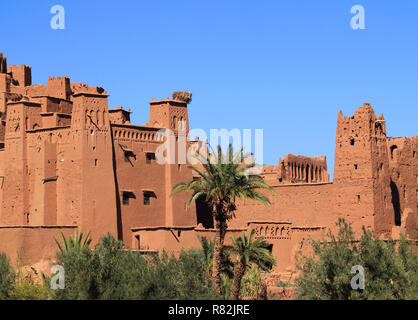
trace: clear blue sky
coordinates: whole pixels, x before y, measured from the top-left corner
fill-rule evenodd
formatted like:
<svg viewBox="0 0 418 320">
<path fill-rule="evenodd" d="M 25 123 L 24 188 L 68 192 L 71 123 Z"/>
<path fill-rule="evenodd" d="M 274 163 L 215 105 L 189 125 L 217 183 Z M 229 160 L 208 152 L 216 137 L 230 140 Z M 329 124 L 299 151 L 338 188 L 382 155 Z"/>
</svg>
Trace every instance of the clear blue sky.
<svg viewBox="0 0 418 320">
<path fill-rule="evenodd" d="M 70 75 L 71 80 L 104 87 L 110 95 L 110 107 L 121 105 L 134 111 L 133 122 L 140 124 L 148 121 L 149 103 L 151 98 L 166 98 L 174 90 L 193 90 L 193 101 L 189 108 L 191 128 L 264 129 L 264 163 L 275 164 L 280 156 L 290 153 L 313 156 L 327 155 L 329 172 L 333 173 L 336 122 L 338 109 L 348 116 L 366 101 L 371 102 L 377 114 L 383 113 L 387 122 L 388 136 L 411 136 L 417 134 L 418 100 L 418 0 L 387 1 L 345 0 L 314 1 L 310 0 L 238 1 L 227 0 L 219 1 L 181 0 L 171 1 L 100 1 L 50 0 L 34 1 L 13 0 L 2 3 L 2 12 L 0 22 L 0 49 L 8 58 L 8 64 L 27 64 L 32 66 L 34 83 L 46 83 L 48 76 Z M 50 8 L 56 4 L 64 6 L 66 13 L 65 30 L 50 29 Z M 366 30 L 354 30 L 350 28 L 351 7 L 357 4 L 364 5 Z"/>
</svg>

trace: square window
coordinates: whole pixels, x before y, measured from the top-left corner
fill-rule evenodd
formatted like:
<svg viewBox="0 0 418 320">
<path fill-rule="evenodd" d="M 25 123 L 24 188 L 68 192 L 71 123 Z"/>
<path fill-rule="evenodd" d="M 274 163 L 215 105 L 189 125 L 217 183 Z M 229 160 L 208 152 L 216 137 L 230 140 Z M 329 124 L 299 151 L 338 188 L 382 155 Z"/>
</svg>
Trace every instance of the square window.
<svg viewBox="0 0 418 320">
<path fill-rule="evenodd" d="M 151 198 L 157 198 L 154 192 L 152 191 L 143 191 L 143 204 L 146 205 L 150 205 L 151 203 Z"/>
<path fill-rule="evenodd" d="M 123 191 L 122 196 L 122 201 L 123 205 L 129 205 L 130 198 L 131 198 L 135 199 L 136 198 L 135 194 L 131 191 Z"/>
<path fill-rule="evenodd" d="M 150 164 L 152 160 L 155 160 L 155 153 L 146 153 L 146 163 L 149 164 Z"/>
</svg>

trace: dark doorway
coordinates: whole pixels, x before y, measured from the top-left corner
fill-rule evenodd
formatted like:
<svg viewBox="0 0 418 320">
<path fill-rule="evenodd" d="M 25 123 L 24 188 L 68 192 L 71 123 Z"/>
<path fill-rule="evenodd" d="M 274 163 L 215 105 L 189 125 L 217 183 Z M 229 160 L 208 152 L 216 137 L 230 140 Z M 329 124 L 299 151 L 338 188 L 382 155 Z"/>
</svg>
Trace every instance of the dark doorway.
<svg viewBox="0 0 418 320">
<path fill-rule="evenodd" d="M 203 227 L 207 229 L 210 228 L 214 228 L 214 221 L 211 209 L 205 200 L 203 196 L 199 197 L 196 201 L 196 208 L 197 224 L 202 224 Z"/>
<path fill-rule="evenodd" d="M 401 224 L 401 216 L 400 203 L 399 192 L 398 188 L 395 183 L 391 180 L 390 184 L 391 190 L 392 199 L 392 203 L 394 211 L 394 222 L 396 226 L 400 226 Z"/>
</svg>

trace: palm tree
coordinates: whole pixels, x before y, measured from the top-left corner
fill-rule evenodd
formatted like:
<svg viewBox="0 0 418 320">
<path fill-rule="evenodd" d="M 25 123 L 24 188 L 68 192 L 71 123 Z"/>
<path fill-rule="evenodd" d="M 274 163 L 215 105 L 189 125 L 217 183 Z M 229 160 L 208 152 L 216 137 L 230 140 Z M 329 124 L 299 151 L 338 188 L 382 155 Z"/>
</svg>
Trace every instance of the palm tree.
<svg viewBox="0 0 418 320">
<path fill-rule="evenodd" d="M 247 164 L 243 162 L 245 158 L 242 147 L 238 152 L 234 154 L 232 145 L 229 146 L 225 156 L 222 152 L 221 146 L 218 146 L 218 152 L 197 157 L 200 163 L 199 167 L 193 166 L 188 166 L 199 175 L 191 181 L 179 183 L 173 187 L 171 196 L 183 191 L 192 191 L 192 195 L 188 203 L 190 207 L 198 198 L 203 198 L 211 209 L 215 221 L 216 239 L 214 251 L 213 274 L 217 291 L 220 293 L 221 289 L 221 267 L 223 253 L 224 239 L 227 229 L 227 222 L 231 219 L 235 217 L 236 203 L 236 199 L 239 198 L 245 202 L 247 198 L 259 201 L 266 206 L 270 204 L 269 199 L 264 195 L 256 190 L 263 189 L 274 192 L 273 188 L 264 182 L 263 178 L 256 174 L 250 174 L 250 170 L 256 166 L 254 162 Z"/>
<path fill-rule="evenodd" d="M 202 248 L 201 249 L 205 259 L 205 263 L 206 271 L 209 276 L 211 276 L 213 267 L 213 261 L 214 247 L 215 241 L 207 238 L 205 237 L 198 236 L 198 238 Z"/>
<path fill-rule="evenodd" d="M 198 236 L 199 241 L 201 245 L 201 250 L 203 255 L 205 259 L 205 268 L 208 275 L 212 277 L 213 267 L 213 262 L 214 250 L 216 239 L 209 239 L 205 237 Z M 231 249 L 230 251 L 230 247 L 224 248 L 223 253 L 221 267 L 222 265 L 221 272 L 226 278 L 231 279 L 233 278 L 233 272 L 234 264 L 230 257 Z"/>
<path fill-rule="evenodd" d="M 58 240 L 54 237 L 55 242 L 56 242 L 61 253 L 65 253 L 72 249 L 80 250 L 81 249 L 89 246 L 92 240 L 90 236 L 90 233 L 88 234 L 84 237 L 84 233 L 83 232 L 79 233 L 77 229 L 74 234 L 75 235 L 70 235 L 68 241 L 67 241 L 65 236 L 63 232 L 61 230 L 61 234 L 63 241 L 63 245 L 62 247 Z"/>
<path fill-rule="evenodd" d="M 274 257 L 268 249 L 269 243 L 262 237 L 260 237 L 255 240 L 253 238 L 255 231 L 253 228 L 247 235 L 243 232 L 239 238 L 231 237 L 232 242 L 233 244 L 232 251 L 237 254 L 238 260 L 235 269 L 230 299 L 233 300 L 238 300 L 241 287 L 241 281 L 246 271 L 248 266 L 252 263 L 256 264 L 261 269 L 265 271 L 269 270 L 276 262 Z"/>
</svg>

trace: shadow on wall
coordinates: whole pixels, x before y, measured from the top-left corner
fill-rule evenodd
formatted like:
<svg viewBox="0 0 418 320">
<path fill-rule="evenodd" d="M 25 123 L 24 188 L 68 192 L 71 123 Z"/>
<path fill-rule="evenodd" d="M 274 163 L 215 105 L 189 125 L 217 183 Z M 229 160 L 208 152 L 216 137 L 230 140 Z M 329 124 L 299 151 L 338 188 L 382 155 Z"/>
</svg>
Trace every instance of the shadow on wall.
<svg viewBox="0 0 418 320">
<path fill-rule="evenodd" d="M 197 225 L 202 224 L 203 227 L 207 229 L 212 228 L 214 228 L 214 221 L 210 207 L 204 199 L 204 197 L 199 197 L 196 202 Z"/>
<path fill-rule="evenodd" d="M 394 210 L 394 220 L 395 226 L 401 226 L 401 216 L 400 203 L 399 192 L 398 188 L 395 183 L 391 180 L 390 184 L 392 199 L 392 203 Z"/>
</svg>

